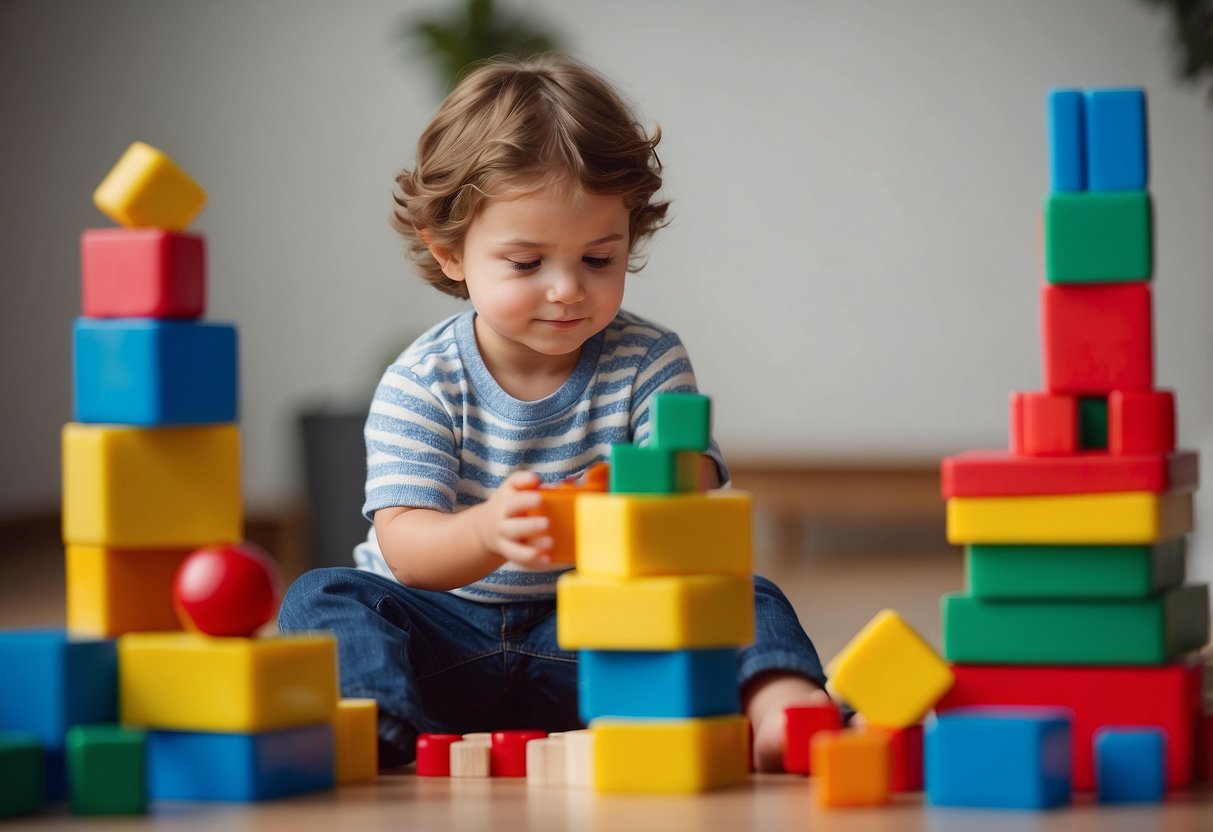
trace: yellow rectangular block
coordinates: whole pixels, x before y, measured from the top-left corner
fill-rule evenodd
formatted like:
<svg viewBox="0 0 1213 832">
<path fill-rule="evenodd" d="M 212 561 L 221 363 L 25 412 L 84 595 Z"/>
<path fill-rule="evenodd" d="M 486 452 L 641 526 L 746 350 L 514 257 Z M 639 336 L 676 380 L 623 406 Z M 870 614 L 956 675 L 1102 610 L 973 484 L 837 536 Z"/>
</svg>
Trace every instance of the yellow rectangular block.
<svg viewBox="0 0 1213 832">
<path fill-rule="evenodd" d="M 717 575 L 654 577 L 619 579 L 565 572 L 557 581 L 557 640 L 562 649 L 639 650 L 675 650 L 697 648 L 739 646 L 750 643 L 754 636 L 753 584 L 751 578 Z"/>
<path fill-rule="evenodd" d="M 947 538 L 953 544 L 1002 543 L 1009 544 L 1151 544 L 1188 533 L 1193 527 L 1192 493 L 1157 494 L 1146 492 L 1111 492 L 1037 496 L 954 498 L 947 502 Z"/>
<path fill-rule="evenodd" d="M 239 542 L 242 538 L 239 430 L 234 424 L 149 429 L 111 425 L 68 423 L 62 431 L 63 497 L 63 536 L 65 543 L 123 548 L 193 548 L 207 544 Z"/>
<path fill-rule="evenodd" d="M 157 729 L 249 733 L 333 722 L 337 706 L 338 688 L 335 639 L 326 634 L 261 639 L 215 638 L 192 633 L 144 634 L 127 634 L 118 639 L 120 712 L 122 724 Z"/>
<path fill-rule="evenodd" d="M 810 742 L 810 765 L 813 775 L 816 804 L 827 807 L 868 806 L 884 804 L 889 800 L 889 777 L 888 738 L 877 733 L 847 729 L 839 732 L 816 732 Z"/>
<path fill-rule="evenodd" d="M 378 773 L 377 701 L 369 698 L 343 698 L 338 701 L 333 727 L 334 745 L 333 751 L 336 783 L 342 784 L 374 780 Z"/>
<path fill-rule="evenodd" d="M 593 736 L 593 787 L 600 792 L 689 793 L 744 784 L 748 775 L 748 720 L 739 714 L 714 717 L 673 720 L 658 719 L 638 720 L 603 718 L 594 720 L 590 726 Z"/>
<path fill-rule="evenodd" d="M 752 503 L 750 495 L 739 490 L 671 495 L 586 494 L 576 502 L 577 568 L 584 575 L 623 578 L 668 575 L 717 574 L 747 577 L 752 573 Z"/>
<path fill-rule="evenodd" d="M 134 228 L 149 227 L 173 231 L 183 231 L 205 206 L 206 194 L 202 187 L 168 156 L 155 148 L 142 142 L 134 142 L 128 148 L 95 191 L 93 197 L 96 208 L 122 226 Z"/>
<path fill-rule="evenodd" d="M 67 627 L 72 634 L 102 637 L 114 637 L 130 632 L 170 631 L 182 629 L 174 609 L 171 592 L 174 576 L 182 561 L 191 553 L 191 549 L 114 549 L 97 546 L 67 545 L 65 558 L 66 568 Z"/>
</svg>

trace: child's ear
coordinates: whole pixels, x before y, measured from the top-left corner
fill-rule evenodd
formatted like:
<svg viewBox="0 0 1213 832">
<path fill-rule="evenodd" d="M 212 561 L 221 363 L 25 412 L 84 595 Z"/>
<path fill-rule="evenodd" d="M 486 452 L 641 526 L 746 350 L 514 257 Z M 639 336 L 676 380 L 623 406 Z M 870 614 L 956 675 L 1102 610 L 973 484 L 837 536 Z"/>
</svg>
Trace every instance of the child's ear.
<svg viewBox="0 0 1213 832">
<path fill-rule="evenodd" d="M 460 260 L 454 248 L 435 243 L 429 229 L 419 229 L 419 235 L 428 248 L 445 275 L 452 280 L 461 282 L 465 279 Z"/>
</svg>

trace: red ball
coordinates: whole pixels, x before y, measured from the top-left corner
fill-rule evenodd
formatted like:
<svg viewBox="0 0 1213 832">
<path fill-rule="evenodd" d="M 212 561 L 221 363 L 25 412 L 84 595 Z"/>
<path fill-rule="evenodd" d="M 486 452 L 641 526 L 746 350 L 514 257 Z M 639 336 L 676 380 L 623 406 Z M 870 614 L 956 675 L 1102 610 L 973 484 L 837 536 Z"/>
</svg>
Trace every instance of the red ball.
<svg viewBox="0 0 1213 832">
<path fill-rule="evenodd" d="M 275 564 L 262 550 L 249 543 L 201 548 L 194 552 L 183 561 L 175 576 L 173 586 L 173 600 L 179 618 L 185 627 L 213 636 L 250 637 L 274 615 L 278 599 L 278 576 Z"/>
</svg>

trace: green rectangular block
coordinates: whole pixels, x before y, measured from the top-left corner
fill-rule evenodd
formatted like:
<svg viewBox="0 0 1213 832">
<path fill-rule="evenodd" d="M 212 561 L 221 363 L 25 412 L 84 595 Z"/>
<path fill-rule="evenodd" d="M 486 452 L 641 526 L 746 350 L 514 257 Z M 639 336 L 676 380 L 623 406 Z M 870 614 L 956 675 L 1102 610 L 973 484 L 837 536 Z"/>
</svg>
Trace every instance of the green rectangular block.
<svg viewBox="0 0 1213 832">
<path fill-rule="evenodd" d="M 710 444 L 710 399 L 704 395 L 692 393 L 656 393 L 653 398 L 651 408 L 652 428 L 651 439 L 648 446 L 660 450 L 706 452 Z"/>
<path fill-rule="evenodd" d="M 70 805 L 73 813 L 80 815 L 130 815 L 145 814 L 147 805 L 146 770 L 146 732 L 114 725 L 82 725 L 69 728 L 66 740 Z"/>
<path fill-rule="evenodd" d="M 44 752 L 37 735 L 17 732 L 0 732 L 0 819 L 24 816 L 38 812 L 43 805 L 45 790 L 45 761 Z"/>
<path fill-rule="evenodd" d="M 1106 450 L 1108 446 L 1108 402 L 1106 397 L 1082 397 L 1078 399 L 1079 421 L 1079 440 L 1080 448 L 1084 450 Z"/>
<path fill-rule="evenodd" d="M 953 662 L 987 664 L 1094 665 L 1161 665 L 1202 647 L 1208 639 L 1209 623 L 1208 589 L 1206 585 L 1190 585 L 1144 600 L 1040 601 L 991 601 L 960 594 L 948 594 L 942 598 L 944 649 L 945 658 Z"/>
<path fill-rule="evenodd" d="M 1095 283 L 1144 281 L 1151 279 L 1153 263 L 1152 228 L 1152 208 L 1149 193 L 1145 191 L 1055 193 L 1046 198 L 1044 209 L 1045 265 L 1046 279 L 1051 283 Z"/>
<path fill-rule="evenodd" d="M 1032 599 L 1145 599 L 1162 591 L 1180 587 L 1185 579 L 1186 538 L 1175 538 L 1155 545 L 970 545 L 965 552 L 968 594 L 984 600 Z"/>
<path fill-rule="evenodd" d="M 608 488 L 612 493 L 671 494 L 697 490 L 699 452 L 678 452 L 626 444 L 618 444 L 611 446 Z"/>
</svg>

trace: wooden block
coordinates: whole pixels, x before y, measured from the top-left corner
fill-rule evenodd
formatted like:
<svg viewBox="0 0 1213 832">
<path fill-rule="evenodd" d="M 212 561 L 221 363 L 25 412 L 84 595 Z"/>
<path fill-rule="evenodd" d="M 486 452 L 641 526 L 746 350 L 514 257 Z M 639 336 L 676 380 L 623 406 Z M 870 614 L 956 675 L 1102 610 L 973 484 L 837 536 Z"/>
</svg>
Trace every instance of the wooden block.
<svg viewBox="0 0 1213 832">
<path fill-rule="evenodd" d="M 1108 450 L 1117 455 L 1168 453 L 1175 450 L 1176 423 L 1174 394 L 1169 391 L 1113 391 L 1108 398 Z"/>
<path fill-rule="evenodd" d="M 1079 427 L 1077 398 L 1067 395 L 1032 392 L 1011 393 L 1010 424 L 1011 431 L 1010 444 L 1012 453 L 1031 456 L 1041 456 L 1073 454 L 1079 450 Z"/>
<path fill-rule="evenodd" d="M 166 154 L 142 142 L 134 142 L 126 151 L 94 192 L 93 200 L 99 210 L 120 225 L 130 228 L 152 227 L 172 231 L 183 231 L 202 209 L 206 201 L 206 192 Z"/>
<path fill-rule="evenodd" d="M 589 787 L 594 781 L 593 769 L 594 753 L 594 733 L 588 729 L 564 732 L 561 736 L 565 746 L 565 784 L 571 787 Z"/>
<path fill-rule="evenodd" d="M 172 583 L 178 567 L 190 553 L 190 549 L 114 549 L 98 546 L 67 545 L 66 552 L 67 627 L 73 634 L 106 637 L 114 637 L 130 632 L 179 630 L 181 626 L 172 603 Z"/>
<path fill-rule="evenodd" d="M 45 790 L 44 769 L 44 751 L 37 735 L 30 733 L 0 731 L 0 783 L 4 784 L 0 791 L 0 819 L 19 817 L 37 813 L 43 807 Z"/>
<path fill-rule="evenodd" d="M 66 739 L 71 811 L 76 815 L 139 815 L 147 813 L 146 732 L 114 725 L 88 725 L 69 728 Z"/>
<path fill-rule="evenodd" d="M 983 544 L 966 547 L 967 590 L 971 596 L 987 600 L 1052 599 L 1144 599 L 1157 593 L 1182 586 L 1185 578 L 1186 539 L 1181 536 L 1153 545 L 1124 546 L 996 545 Z"/>
<path fill-rule="evenodd" d="M 1050 392 L 1083 395 L 1107 395 L 1116 390 L 1141 391 L 1153 389 L 1153 330 L 1151 290 L 1149 284 L 1139 282 L 1082 286 L 1043 284 L 1041 291 L 1041 326 L 1044 387 Z"/>
<path fill-rule="evenodd" d="M 1143 191 L 1148 186 L 1148 151 L 1146 101 L 1143 89 L 1092 89 L 1085 93 L 1085 121 L 1087 177 L 1089 191 Z"/>
<path fill-rule="evenodd" d="M 876 726 L 862 726 L 861 731 L 882 734 L 886 741 L 889 767 L 888 780 L 890 792 L 895 793 L 922 791 L 924 784 L 924 733 L 922 724 L 916 724 L 905 728 L 893 729 Z"/>
<path fill-rule="evenodd" d="M 807 706 L 796 706 L 785 708 L 786 725 L 783 767 L 785 772 L 811 775 L 810 741 L 815 734 L 825 731 L 838 731 L 842 729 L 842 718 L 840 709 L 837 704 L 831 702 L 827 704 Z"/>
<path fill-rule="evenodd" d="M 1099 803 L 1159 803 L 1164 800 L 1166 789 L 1165 765 L 1166 759 L 1165 747 L 1166 733 L 1158 728 L 1142 726 L 1119 728 L 1106 727 L 1097 730 L 1094 737 L 1096 796 Z"/>
<path fill-rule="evenodd" d="M 1122 492 L 1178 493 L 1194 491 L 1199 483 L 1199 455 L 1194 451 L 1182 451 L 1175 453 L 1114 456 L 1104 453 L 1085 453 L 1070 457 L 1027 458 L 1003 451 L 977 450 L 946 458 L 941 465 L 941 490 L 944 498 L 963 497 L 1029 496 L 1037 495 Z"/>
<path fill-rule="evenodd" d="M 540 730 L 503 730 L 492 733 L 490 745 L 490 775 L 494 777 L 526 777 L 526 747 L 531 741 L 545 738 L 548 732 Z"/>
<path fill-rule="evenodd" d="M 338 701 L 333 726 L 335 778 L 338 784 L 373 781 L 378 775 L 378 743 L 377 724 L 378 708 L 376 700 L 368 698 L 343 698 Z"/>
<path fill-rule="evenodd" d="M 528 785 L 539 786 L 565 786 L 566 770 L 566 745 L 562 738 L 556 735 L 534 740 L 526 743 L 526 775 Z"/>
<path fill-rule="evenodd" d="M 685 718 L 736 713 L 741 710 L 737 672 L 737 651 L 732 648 L 709 650 L 643 651 L 581 650 L 578 662 L 578 688 L 579 716 L 586 723 L 603 716 Z"/>
<path fill-rule="evenodd" d="M 889 800 L 888 777 L 889 769 L 887 736 L 875 732 L 847 729 L 842 731 L 817 733 L 810 742 L 811 766 L 814 773 L 814 795 L 816 804 L 825 807 L 880 806 Z"/>
<path fill-rule="evenodd" d="M 709 449 L 711 441 L 711 407 L 709 397 L 700 394 L 667 392 L 654 394 L 651 405 L 652 425 L 650 447 L 668 451 L 692 451 L 703 454 Z"/>
<path fill-rule="evenodd" d="M 201 318 L 205 311 L 206 280 L 204 239 L 200 235 L 184 234 L 154 229 L 116 229 L 86 229 L 81 238 L 82 314 L 91 318 L 123 317 L 192 319 Z"/>
<path fill-rule="evenodd" d="M 450 776 L 458 778 L 486 778 L 490 776 L 490 760 L 491 744 L 479 741 L 460 740 L 453 743 L 449 746 L 450 759 Z"/>
<path fill-rule="evenodd" d="M 1055 89 L 1048 93 L 1047 102 L 1050 174 L 1052 192 L 1081 192 L 1087 190 L 1086 166 L 1085 103 L 1082 91 L 1074 89 Z"/>
<path fill-rule="evenodd" d="M 1045 263 L 1046 278 L 1049 284 L 1110 284 L 1148 281 L 1152 277 L 1153 261 L 1152 201 L 1147 190 L 1117 192 L 1053 193 L 1045 199 L 1044 209 Z"/>
<path fill-rule="evenodd" d="M 1109 440 L 1108 418 L 1108 401 L 1106 397 L 1079 397 L 1078 402 L 1078 420 L 1079 448 L 1084 451 L 1095 450 L 1107 450 Z"/>
<path fill-rule="evenodd" d="M 484 744 L 491 744 L 493 735 L 492 732 L 476 732 L 472 733 L 463 734 L 461 738 L 465 741 L 472 742 L 476 742 Z"/>
<path fill-rule="evenodd" d="M 748 775 L 747 748 L 748 721 L 740 714 L 687 720 L 654 719 L 638 721 L 608 718 L 595 720 L 590 727 L 594 735 L 593 786 L 599 792 L 691 793 L 743 784 Z"/>
</svg>

